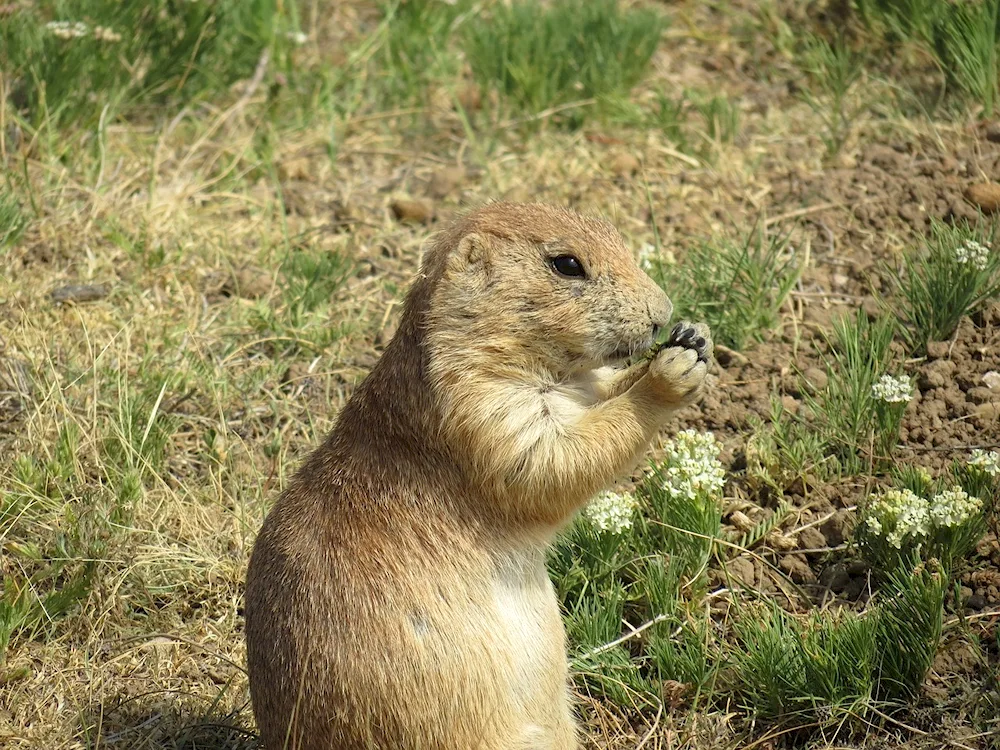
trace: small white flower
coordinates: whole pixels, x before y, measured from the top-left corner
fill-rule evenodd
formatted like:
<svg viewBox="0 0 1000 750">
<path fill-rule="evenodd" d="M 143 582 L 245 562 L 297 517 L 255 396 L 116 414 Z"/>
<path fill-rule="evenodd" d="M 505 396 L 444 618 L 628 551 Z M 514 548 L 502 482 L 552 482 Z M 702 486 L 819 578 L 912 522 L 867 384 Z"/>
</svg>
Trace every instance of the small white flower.
<svg viewBox="0 0 1000 750">
<path fill-rule="evenodd" d="M 903 403 L 908 402 L 912 399 L 913 391 L 913 386 L 909 377 L 905 375 L 896 377 L 889 375 L 883 375 L 872 387 L 872 394 L 874 398 L 888 403 Z"/>
<path fill-rule="evenodd" d="M 286 37 L 290 40 L 296 45 L 300 46 L 304 44 L 308 41 L 308 36 L 304 33 L 300 31 L 296 32 L 287 32 Z"/>
<path fill-rule="evenodd" d="M 930 516 L 928 501 L 907 489 L 889 489 L 873 497 L 866 523 L 875 534 L 883 537 L 887 543 L 899 549 L 909 536 L 918 539 L 928 534 Z"/>
<path fill-rule="evenodd" d="M 638 504 L 636 499 L 631 493 L 617 493 L 609 491 L 604 491 L 597 495 L 583 510 L 583 514 L 594 527 L 603 532 L 609 532 L 615 534 L 620 534 L 632 527 L 634 512 Z"/>
<path fill-rule="evenodd" d="M 968 240 L 962 245 L 955 248 L 955 257 L 958 262 L 962 264 L 970 264 L 979 270 L 985 270 L 989 262 L 989 243 L 980 243 L 974 240 Z"/>
<path fill-rule="evenodd" d="M 638 261 L 641 268 L 645 271 L 651 270 L 653 264 L 653 260 L 656 256 L 656 249 L 653 244 L 646 242 L 641 245 L 638 252 Z"/>
<path fill-rule="evenodd" d="M 46 27 L 52 34 L 58 38 L 66 40 L 76 38 L 81 38 L 89 35 L 90 31 L 88 26 L 81 22 L 53 21 L 47 23 Z"/>
<path fill-rule="evenodd" d="M 978 498 L 970 496 L 958 486 L 940 493 L 931 500 L 930 507 L 930 517 L 936 527 L 953 527 L 958 526 L 980 510 L 983 502 Z"/>
<path fill-rule="evenodd" d="M 969 465 L 978 467 L 983 471 L 991 476 L 996 476 L 1000 475 L 1000 453 L 993 451 L 987 452 L 981 449 L 973 449 L 968 463 Z"/>
<path fill-rule="evenodd" d="M 665 446 L 666 457 L 661 470 L 663 477 L 663 487 L 670 496 L 692 500 L 701 495 L 713 496 L 720 493 L 725 483 L 725 471 L 718 458 L 722 445 L 711 432 L 698 433 L 694 430 L 689 429 L 681 432 Z"/>
<path fill-rule="evenodd" d="M 94 38 L 99 41 L 110 42 L 117 42 L 122 40 L 121 34 L 108 27 L 98 26 L 94 28 Z"/>
</svg>

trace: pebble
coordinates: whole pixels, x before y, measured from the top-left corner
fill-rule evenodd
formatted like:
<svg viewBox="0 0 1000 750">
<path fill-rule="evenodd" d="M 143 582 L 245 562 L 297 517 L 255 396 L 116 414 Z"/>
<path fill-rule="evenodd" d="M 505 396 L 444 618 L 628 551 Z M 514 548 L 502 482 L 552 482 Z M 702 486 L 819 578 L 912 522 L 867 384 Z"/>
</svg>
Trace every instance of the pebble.
<svg viewBox="0 0 1000 750">
<path fill-rule="evenodd" d="M 612 173 L 617 177 L 627 177 L 635 175 L 640 170 L 640 160 L 633 155 L 628 153 L 618 153 L 610 162 L 609 167 Z"/>
<path fill-rule="evenodd" d="M 57 303 L 74 302 L 89 302 L 99 300 L 105 298 L 109 292 L 109 288 L 105 285 L 97 284 L 99 285 L 66 285 L 55 289 L 50 292 L 49 296 L 52 301 Z"/>
<path fill-rule="evenodd" d="M 803 378 L 814 393 L 825 389 L 828 384 L 828 375 L 823 369 L 816 367 L 809 367 L 802 374 Z"/>
<path fill-rule="evenodd" d="M 974 183 L 967 186 L 963 194 L 967 201 L 981 208 L 984 213 L 992 213 L 1000 209 L 1000 184 L 989 182 L 983 182 L 981 183 Z"/>
<path fill-rule="evenodd" d="M 397 220 L 404 223 L 429 223 L 433 216 L 434 212 L 433 205 L 428 201 L 401 198 L 393 201 L 390 206 L 392 213 Z"/>
<path fill-rule="evenodd" d="M 996 390 L 1000 391 L 1000 372 L 994 371 L 988 371 L 982 376 L 982 380 L 986 387 L 992 390 Z"/>
<path fill-rule="evenodd" d="M 455 166 L 444 167 L 434 172 L 428 185 L 428 194 L 435 199 L 443 199 L 454 191 L 464 180 L 466 176 L 465 170 L 461 167 Z"/>
</svg>

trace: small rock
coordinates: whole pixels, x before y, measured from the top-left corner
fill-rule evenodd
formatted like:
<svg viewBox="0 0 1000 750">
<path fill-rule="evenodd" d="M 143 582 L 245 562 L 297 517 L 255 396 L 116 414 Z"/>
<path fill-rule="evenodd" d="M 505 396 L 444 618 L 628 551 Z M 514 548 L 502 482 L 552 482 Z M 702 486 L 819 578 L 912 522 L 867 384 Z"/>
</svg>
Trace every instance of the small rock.
<svg viewBox="0 0 1000 750">
<path fill-rule="evenodd" d="M 798 533 L 798 543 L 799 549 L 819 549 L 827 547 L 827 540 L 824 534 L 816 527 L 808 527 Z"/>
<path fill-rule="evenodd" d="M 1000 143 L 1000 122 L 992 122 L 987 124 L 984 130 L 984 134 L 987 140 L 996 143 Z"/>
<path fill-rule="evenodd" d="M 843 564 L 838 563 L 826 568 L 822 573 L 819 580 L 822 585 L 826 586 L 835 592 L 842 592 L 850 583 L 851 577 Z"/>
<path fill-rule="evenodd" d="M 463 168 L 456 166 L 449 166 L 437 170 L 431 177 L 428 187 L 428 194 L 435 199 L 443 199 L 451 193 L 462 183 L 465 178 L 466 174 Z"/>
<path fill-rule="evenodd" d="M 994 371 L 989 371 L 983 375 L 982 380 L 986 387 L 992 390 L 996 390 L 1000 391 L 1000 372 Z"/>
<path fill-rule="evenodd" d="M 800 584 L 807 584 L 816 582 L 816 576 L 809 565 L 805 556 L 800 554 L 791 554 L 783 556 L 778 566 L 781 570 L 788 574 L 793 581 Z"/>
<path fill-rule="evenodd" d="M 405 223 L 420 223 L 424 224 L 429 223 L 433 216 L 433 206 L 427 201 L 412 199 L 397 199 L 392 202 L 390 207 L 395 218 L 399 221 Z"/>
<path fill-rule="evenodd" d="M 803 379 L 813 393 L 824 390 L 828 384 L 828 375 L 823 369 L 816 367 L 808 367 L 802 374 Z"/>
<path fill-rule="evenodd" d="M 838 511 L 820 526 L 820 530 L 829 546 L 838 546 L 846 541 L 850 533 L 851 521 L 851 511 L 843 510 Z"/>
<path fill-rule="evenodd" d="M 940 388 L 944 387 L 953 380 L 953 376 L 956 366 L 952 360 L 940 359 L 930 363 L 922 368 L 918 375 L 917 382 L 920 391 L 924 391 L 934 388 Z"/>
<path fill-rule="evenodd" d="M 927 357 L 932 360 L 939 359 L 945 359 L 948 355 L 948 351 L 950 346 L 949 342 L 932 342 L 927 343 Z"/>
<path fill-rule="evenodd" d="M 740 582 L 749 587 L 755 586 L 755 569 L 752 561 L 744 557 L 738 557 L 728 562 L 726 566 L 727 571 L 730 577 Z"/>
<path fill-rule="evenodd" d="M 1000 399 L 1000 390 L 996 390 L 986 387 L 978 386 L 969 389 L 966 394 L 968 400 L 976 404 L 983 404 L 995 400 Z"/>
<path fill-rule="evenodd" d="M 744 513 L 742 511 L 736 510 L 729 516 L 728 520 L 737 530 L 744 532 L 748 531 L 754 527 L 753 521 Z"/>
<path fill-rule="evenodd" d="M 995 401 L 983 404 L 976 407 L 972 415 L 980 422 L 982 426 L 986 426 L 1000 420 L 1000 402 Z"/>
<path fill-rule="evenodd" d="M 279 178 L 282 182 L 293 181 L 308 181 L 311 176 L 311 160 L 306 157 L 298 157 L 281 161 L 278 166 L 278 174 Z"/>
<path fill-rule="evenodd" d="M 981 610 L 985 608 L 986 604 L 986 600 L 984 596 L 978 594 L 974 594 L 969 596 L 965 603 L 967 608 L 975 610 Z"/>
<path fill-rule="evenodd" d="M 970 184 L 963 193 L 966 200 L 982 209 L 984 213 L 992 213 L 1000 209 L 1000 184 L 988 182 Z"/>
<path fill-rule="evenodd" d="M 639 170 L 641 165 L 639 160 L 634 155 L 627 153 L 619 153 L 610 161 L 609 166 L 612 173 L 617 177 L 627 177 L 635 175 Z"/>
<path fill-rule="evenodd" d="M 799 401 L 790 395 L 781 396 L 781 403 L 784 410 L 790 414 L 794 415 L 797 414 L 801 405 Z"/>
<path fill-rule="evenodd" d="M 274 286 L 274 277 L 268 272 L 254 266 L 247 266 L 236 271 L 231 280 L 224 285 L 222 291 L 230 296 L 237 296 L 247 299 L 256 299 L 266 296 Z"/>
<path fill-rule="evenodd" d="M 105 285 L 68 285 L 56 288 L 49 293 L 49 296 L 52 301 L 57 303 L 74 302 L 89 302 L 99 300 L 105 298 L 109 292 L 109 288 Z"/>
<path fill-rule="evenodd" d="M 864 576 L 868 573 L 870 569 L 868 564 L 862 560 L 854 560 L 848 563 L 847 570 L 848 574 L 853 577 Z"/>
<path fill-rule="evenodd" d="M 723 367 L 728 367 L 731 365 L 742 366 L 749 363 L 749 358 L 743 354 L 730 348 L 720 344 L 714 344 L 714 356 L 719 365 Z"/>
<path fill-rule="evenodd" d="M 479 110 L 482 104 L 482 97 L 480 89 L 477 85 L 469 84 L 460 90 L 457 95 L 457 99 L 460 106 L 467 112 L 473 112 Z"/>
</svg>

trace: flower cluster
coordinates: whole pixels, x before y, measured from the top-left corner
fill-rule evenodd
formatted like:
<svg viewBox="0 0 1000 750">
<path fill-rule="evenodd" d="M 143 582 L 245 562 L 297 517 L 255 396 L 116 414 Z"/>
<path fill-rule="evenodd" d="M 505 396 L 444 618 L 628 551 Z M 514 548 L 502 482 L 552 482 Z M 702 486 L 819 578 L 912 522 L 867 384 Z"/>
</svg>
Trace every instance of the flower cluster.
<svg viewBox="0 0 1000 750">
<path fill-rule="evenodd" d="M 725 471 L 718 458 L 722 445 L 711 432 L 700 433 L 689 429 L 679 433 L 675 439 L 668 442 L 666 446 L 666 455 L 661 472 L 663 479 L 663 487 L 671 497 L 693 499 L 701 495 L 710 496 L 722 491 L 725 481 Z"/>
<path fill-rule="evenodd" d="M 960 526 L 982 509 L 982 501 L 978 498 L 970 496 L 961 487 L 955 486 L 936 495 L 929 500 L 919 496 L 908 489 L 893 489 L 887 490 L 874 497 L 869 509 L 865 524 L 870 532 L 882 538 L 891 546 L 901 549 L 905 541 L 920 542 L 935 530 Z"/>
<path fill-rule="evenodd" d="M 890 489 L 875 497 L 870 507 L 866 524 L 873 533 L 884 538 L 891 546 L 900 549 L 907 537 L 921 538 L 928 533 L 930 514 L 927 500 L 917 495 L 908 489 Z"/>
<path fill-rule="evenodd" d="M 96 26 L 92 31 L 88 25 L 82 22 L 54 21 L 46 23 L 46 29 L 56 37 L 65 40 L 83 38 L 91 36 L 98 41 L 109 42 L 117 42 L 122 40 L 121 34 L 108 27 Z"/>
<path fill-rule="evenodd" d="M 88 26 L 81 22 L 54 21 L 46 23 L 46 28 L 56 37 L 62 39 L 69 39 L 86 37 L 90 34 L 90 30 Z"/>
<path fill-rule="evenodd" d="M 1000 475 L 1000 453 L 993 451 L 987 452 L 981 449 L 973 449 L 968 464 L 977 467 L 991 476 L 996 476 Z"/>
<path fill-rule="evenodd" d="M 955 248 L 955 257 L 958 262 L 962 264 L 970 264 L 979 270 L 985 270 L 988 264 L 989 258 L 990 246 L 988 242 L 982 243 L 972 240 L 968 240 L 962 245 Z"/>
<path fill-rule="evenodd" d="M 982 509 L 982 501 L 978 498 L 970 496 L 960 487 L 956 486 L 948 490 L 941 492 L 932 499 L 929 510 L 932 524 L 937 527 L 945 527 L 952 528 L 957 527 Z"/>
<path fill-rule="evenodd" d="M 873 398 L 889 403 L 905 403 L 911 400 L 913 393 L 913 387 L 912 382 L 908 376 L 904 375 L 896 377 L 889 375 L 883 375 L 872 387 Z"/>
<path fill-rule="evenodd" d="M 635 510 L 639 504 L 636 499 L 631 493 L 618 493 L 610 491 L 604 491 L 597 495 L 583 510 L 582 514 L 599 531 L 619 534 L 631 528 Z"/>
</svg>

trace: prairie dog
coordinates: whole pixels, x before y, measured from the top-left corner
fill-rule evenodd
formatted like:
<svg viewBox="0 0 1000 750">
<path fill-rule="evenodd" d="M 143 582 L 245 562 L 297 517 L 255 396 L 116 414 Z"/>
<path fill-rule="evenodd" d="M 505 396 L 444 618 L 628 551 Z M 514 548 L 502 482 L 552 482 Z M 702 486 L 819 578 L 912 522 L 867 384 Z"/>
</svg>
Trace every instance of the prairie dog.
<svg viewBox="0 0 1000 750">
<path fill-rule="evenodd" d="M 252 551 L 246 587 L 246 628 L 251 696 L 266 750 L 561 750 L 579 747 L 569 690 L 564 629 L 544 559 L 551 537 L 594 495 L 636 464 L 670 413 L 696 399 L 703 387 L 712 346 L 707 327 L 682 324 L 656 357 L 622 369 L 623 359 L 647 349 L 672 315 L 671 301 L 637 265 L 620 234 L 608 222 L 546 205 L 496 202 L 471 212 L 440 234 L 425 253 L 420 273 L 407 295 L 397 334 L 341 412 L 332 432 L 299 469 L 266 519 Z"/>
</svg>

